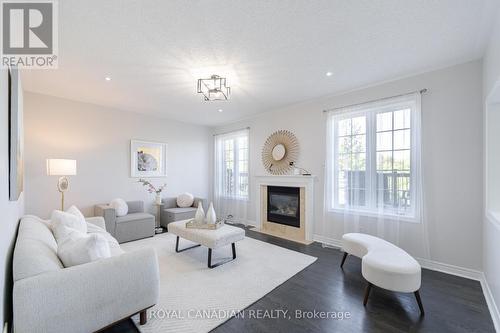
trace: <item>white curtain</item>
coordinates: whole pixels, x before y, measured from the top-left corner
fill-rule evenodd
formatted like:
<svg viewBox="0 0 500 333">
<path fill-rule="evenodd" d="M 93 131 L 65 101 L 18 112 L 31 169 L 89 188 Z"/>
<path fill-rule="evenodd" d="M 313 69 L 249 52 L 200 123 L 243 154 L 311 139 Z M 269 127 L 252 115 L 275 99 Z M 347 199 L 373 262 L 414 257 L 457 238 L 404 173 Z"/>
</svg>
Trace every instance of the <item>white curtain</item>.
<svg viewBox="0 0 500 333">
<path fill-rule="evenodd" d="M 422 163 L 421 93 L 416 93 L 334 110 L 327 112 L 327 132 L 325 174 L 324 232 L 337 234 L 338 239 L 343 233 L 356 232 L 367 233 L 384 239 L 403 248 L 413 255 L 423 258 L 429 258 L 429 245 L 425 214 Z"/>
<path fill-rule="evenodd" d="M 230 222 L 247 224 L 248 219 L 249 187 L 249 129 L 243 129 L 223 134 L 215 135 L 214 140 L 214 205 L 218 218 L 223 218 Z"/>
</svg>

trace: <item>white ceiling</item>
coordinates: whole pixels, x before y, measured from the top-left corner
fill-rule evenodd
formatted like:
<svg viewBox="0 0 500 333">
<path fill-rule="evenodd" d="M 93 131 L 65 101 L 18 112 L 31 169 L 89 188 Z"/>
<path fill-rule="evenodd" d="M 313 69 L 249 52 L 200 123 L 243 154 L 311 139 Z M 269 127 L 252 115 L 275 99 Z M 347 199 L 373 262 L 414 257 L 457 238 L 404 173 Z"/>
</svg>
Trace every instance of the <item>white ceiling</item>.
<svg viewBox="0 0 500 333">
<path fill-rule="evenodd" d="M 498 4 L 497 0 L 384 0 L 270 1 L 226 0 L 222 1 L 166 0 L 135 1 L 131 0 L 59 0 L 59 70 L 27 70 L 22 74 L 26 90 L 127 110 L 206 125 L 218 125 L 301 101 L 394 78 L 481 58 Z M 232 99 L 225 102 L 204 102 L 196 92 L 196 79 L 211 74 L 226 76 L 232 89 Z M 329 78 L 325 74 L 328 70 L 334 74 Z M 105 76 L 113 77 L 110 82 L 104 80 Z M 216 112 L 221 107 L 225 112 Z"/>
</svg>

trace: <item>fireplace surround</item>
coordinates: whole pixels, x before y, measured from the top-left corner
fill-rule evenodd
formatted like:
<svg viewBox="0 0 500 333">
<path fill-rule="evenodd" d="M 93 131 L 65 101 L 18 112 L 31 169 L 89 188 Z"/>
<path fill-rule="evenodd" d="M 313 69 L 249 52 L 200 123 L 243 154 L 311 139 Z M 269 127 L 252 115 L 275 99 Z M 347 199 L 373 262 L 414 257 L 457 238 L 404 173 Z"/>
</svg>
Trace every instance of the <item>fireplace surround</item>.
<svg viewBox="0 0 500 333">
<path fill-rule="evenodd" d="M 313 240 L 314 218 L 314 185 L 316 178 L 313 174 L 305 176 L 301 175 L 260 175 L 255 177 L 256 201 L 256 231 L 309 245 Z M 283 187 L 299 189 L 299 200 L 297 216 L 299 216 L 300 223 L 300 227 L 290 225 L 268 220 L 268 187 Z M 283 215 L 294 215 L 289 212 Z"/>
</svg>

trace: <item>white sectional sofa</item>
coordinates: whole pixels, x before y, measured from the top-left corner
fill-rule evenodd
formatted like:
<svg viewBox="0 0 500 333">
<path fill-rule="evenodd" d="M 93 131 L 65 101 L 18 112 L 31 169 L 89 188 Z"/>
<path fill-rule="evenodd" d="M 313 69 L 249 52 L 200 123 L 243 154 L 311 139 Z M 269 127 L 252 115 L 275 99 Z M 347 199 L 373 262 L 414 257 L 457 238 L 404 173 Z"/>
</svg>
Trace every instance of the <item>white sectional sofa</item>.
<svg viewBox="0 0 500 333">
<path fill-rule="evenodd" d="M 94 332 L 140 312 L 141 324 L 146 322 L 146 310 L 157 303 L 159 292 L 159 272 L 157 258 L 153 249 L 146 248 L 133 252 L 124 253 L 112 236 L 106 232 L 103 217 L 88 218 L 88 232 L 101 232 L 109 241 L 112 257 L 68 268 L 64 268 L 57 255 L 57 244 L 47 221 L 34 216 L 26 216 L 21 219 L 13 259 L 13 298 L 14 332 L 20 333 L 29 332 L 86 332 Z"/>
</svg>

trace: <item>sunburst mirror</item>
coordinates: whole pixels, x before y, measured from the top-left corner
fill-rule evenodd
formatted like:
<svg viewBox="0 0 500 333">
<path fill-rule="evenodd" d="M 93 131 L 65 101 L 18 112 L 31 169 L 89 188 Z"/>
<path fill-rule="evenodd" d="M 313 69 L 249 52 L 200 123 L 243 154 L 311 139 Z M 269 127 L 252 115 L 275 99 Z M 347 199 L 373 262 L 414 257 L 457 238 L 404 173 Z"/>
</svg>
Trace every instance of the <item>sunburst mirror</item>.
<svg viewBox="0 0 500 333">
<path fill-rule="evenodd" d="M 269 136 L 265 142 L 262 151 L 262 162 L 266 170 L 273 175 L 281 175 L 289 173 L 293 168 L 293 162 L 296 162 L 299 154 L 299 147 L 298 140 L 292 132 L 287 130 L 278 130 Z"/>
</svg>

